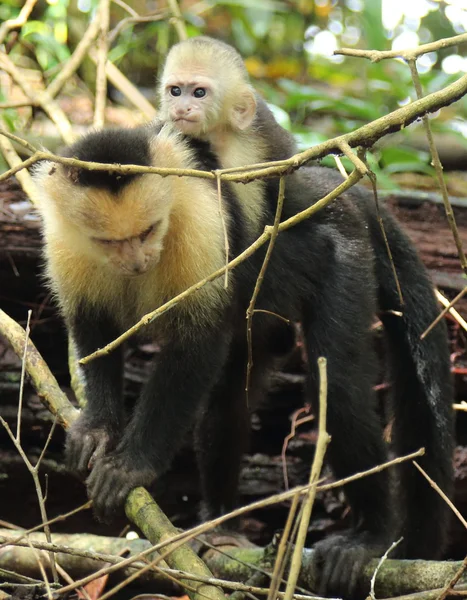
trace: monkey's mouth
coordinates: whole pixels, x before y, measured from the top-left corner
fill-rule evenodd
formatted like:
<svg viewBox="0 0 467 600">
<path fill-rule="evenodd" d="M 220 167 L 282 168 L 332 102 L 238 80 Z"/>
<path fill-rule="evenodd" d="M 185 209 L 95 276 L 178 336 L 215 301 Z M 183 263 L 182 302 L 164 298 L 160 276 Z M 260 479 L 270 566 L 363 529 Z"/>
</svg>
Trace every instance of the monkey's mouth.
<svg viewBox="0 0 467 600">
<path fill-rule="evenodd" d="M 180 118 L 175 119 L 175 122 L 180 122 L 194 124 L 198 123 L 198 120 L 196 119 L 191 119 L 183 117 L 178 117 Z"/>
</svg>

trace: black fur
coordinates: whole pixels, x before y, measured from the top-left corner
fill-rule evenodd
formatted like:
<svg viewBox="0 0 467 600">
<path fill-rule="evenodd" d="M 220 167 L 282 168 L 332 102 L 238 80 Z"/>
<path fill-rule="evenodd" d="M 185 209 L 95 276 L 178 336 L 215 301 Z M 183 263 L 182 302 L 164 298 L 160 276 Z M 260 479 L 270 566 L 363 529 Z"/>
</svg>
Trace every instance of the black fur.
<svg viewBox="0 0 467 600">
<path fill-rule="evenodd" d="M 332 438 L 327 454 L 337 477 L 344 477 L 386 461 L 387 451 L 373 397 L 375 357 L 370 332 L 374 314 L 380 311 L 392 352 L 396 451 L 404 453 L 425 446 L 427 453 L 419 462 L 448 495 L 452 487 L 452 395 L 446 329 L 442 321 L 423 342 L 419 336 L 439 313 L 430 282 L 414 248 L 391 216 L 381 210 L 406 304 L 401 308 L 370 192 L 360 187 L 355 187 L 313 217 L 279 235 L 256 306 L 302 323 L 309 360 L 309 393 L 317 411 L 317 357 L 326 356 L 328 368 L 328 430 Z M 225 311 L 201 327 L 175 307 L 163 317 L 166 327 L 163 348 L 132 415 L 122 429 L 120 375 L 121 351 L 86 366 L 86 388 L 89 405 L 67 439 L 69 465 L 84 474 L 95 445 L 97 451 L 87 485 L 97 513 L 109 519 L 134 486 L 149 484 L 168 467 L 190 427 L 195 423 L 195 445 L 200 469 L 206 517 L 213 517 L 234 507 L 240 463 L 248 435 L 248 418 L 244 392 L 246 365 L 245 314 L 264 257 L 265 246 L 236 268 L 230 283 L 231 300 Z M 449 510 L 411 464 L 401 468 L 401 496 L 393 497 L 388 470 L 350 484 L 345 490 L 353 512 L 354 530 L 324 541 L 316 547 L 316 560 L 321 569 L 320 593 L 354 594 L 359 570 L 369 556 L 381 554 L 402 533 L 405 539 L 400 556 L 435 558 L 443 551 Z M 283 220 L 318 201 L 342 181 L 338 173 L 316 166 L 287 177 Z M 85 305 L 69 320 L 80 357 L 103 345 L 118 332 L 103 298 L 100 310 Z M 275 353 L 270 348 L 278 318 L 259 312 L 253 320 L 254 367 L 251 395 L 262 393 L 264 374 Z M 79 144 L 79 157 L 113 163 L 121 134 L 110 131 L 86 137 Z M 226 187 L 223 200 L 230 217 L 229 236 L 235 255 L 251 243 L 238 202 Z M 125 157 L 128 163 L 142 163 L 141 130 L 124 132 L 129 141 Z M 277 181 L 270 180 L 263 226 L 272 223 L 277 199 Z M 199 152 L 199 164 L 211 167 L 217 162 L 203 143 L 187 142 Z M 403 310 L 403 317 L 388 315 L 387 310 Z M 103 186 L 101 179 L 91 185 Z"/>
<path fill-rule="evenodd" d="M 63 156 L 86 161 L 101 162 L 105 160 L 120 165 L 134 164 L 144 166 L 151 166 L 151 160 L 149 146 L 149 140 L 146 127 L 141 128 L 97 131 L 88 134 L 64 150 Z M 66 167 L 67 175 L 81 186 L 109 189 L 115 194 L 139 175 L 135 174 L 123 175 L 119 173 L 104 171 L 95 171 L 73 167 Z"/>
</svg>

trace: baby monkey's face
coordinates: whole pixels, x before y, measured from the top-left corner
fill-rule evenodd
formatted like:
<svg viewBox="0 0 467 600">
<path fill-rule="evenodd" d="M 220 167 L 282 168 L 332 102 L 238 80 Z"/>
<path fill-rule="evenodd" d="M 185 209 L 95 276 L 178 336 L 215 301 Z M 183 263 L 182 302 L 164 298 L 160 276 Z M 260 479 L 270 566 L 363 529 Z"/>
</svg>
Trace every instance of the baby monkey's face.
<svg viewBox="0 0 467 600">
<path fill-rule="evenodd" d="M 178 73 L 171 76 L 164 82 L 161 106 L 161 110 L 164 117 L 175 123 L 176 127 L 183 133 L 194 137 L 207 135 L 218 122 L 218 105 L 215 88 L 210 78 L 200 75 Z"/>
</svg>

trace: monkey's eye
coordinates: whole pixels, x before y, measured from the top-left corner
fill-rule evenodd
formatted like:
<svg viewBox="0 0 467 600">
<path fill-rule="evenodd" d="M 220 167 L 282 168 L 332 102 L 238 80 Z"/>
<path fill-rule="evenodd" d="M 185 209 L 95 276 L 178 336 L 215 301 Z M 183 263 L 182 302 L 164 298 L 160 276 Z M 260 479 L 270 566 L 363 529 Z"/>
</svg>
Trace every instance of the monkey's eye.
<svg viewBox="0 0 467 600">
<path fill-rule="evenodd" d="M 181 95 L 181 88 L 177 86 L 174 86 L 170 87 L 170 94 L 175 97 L 177 97 Z"/>
<path fill-rule="evenodd" d="M 199 87 L 201 88 L 196 88 L 193 93 L 193 95 L 197 98 L 202 98 L 206 96 L 206 90 L 207 89 Z"/>
<path fill-rule="evenodd" d="M 156 228 L 156 224 L 153 224 L 144 231 L 139 235 L 140 240 L 144 242 L 155 229 Z"/>
<path fill-rule="evenodd" d="M 97 238 L 93 238 L 94 241 L 104 246 L 108 246 L 115 245 L 119 242 L 117 240 L 113 240 Z"/>
</svg>

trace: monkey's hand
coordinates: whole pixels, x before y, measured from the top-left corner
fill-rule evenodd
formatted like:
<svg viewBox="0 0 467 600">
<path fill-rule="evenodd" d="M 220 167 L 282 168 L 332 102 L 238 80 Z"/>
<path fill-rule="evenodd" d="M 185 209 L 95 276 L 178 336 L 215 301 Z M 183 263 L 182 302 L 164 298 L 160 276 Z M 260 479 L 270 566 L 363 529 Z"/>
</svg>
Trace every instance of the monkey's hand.
<svg viewBox="0 0 467 600">
<path fill-rule="evenodd" d="M 122 508 L 127 496 L 132 489 L 141 486 L 149 486 L 156 477 L 156 472 L 144 459 L 131 452 L 117 449 L 116 451 L 95 461 L 92 471 L 87 481 L 88 496 L 93 500 L 94 512 L 98 519 L 104 522 L 110 522 Z"/>
<path fill-rule="evenodd" d="M 354 598 L 360 591 L 362 570 L 368 561 L 372 558 L 383 555 L 389 544 L 380 538 L 367 532 L 357 533 L 351 530 L 350 532 L 338 535 L 333 535 L 321 541 L 314 545 L 313 561 L 318 580 L 317 592 L 320 596 Z"/>
<path fill-rule="evenodd" d="M 69 470 L 78 475 L 81 479 L 85 479 L 89 473 L 89 471 L 96 460 L 102 457 L 110 450 L 115 447 L 118 441 L 119 431 L 117 427 L 111 427 L 107 424 L 98 423 L 89 415 L 84 410 L 79 418 L 73 423 L 67 433 L 65 451 L 66 463 Z"/>
</svg>

